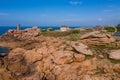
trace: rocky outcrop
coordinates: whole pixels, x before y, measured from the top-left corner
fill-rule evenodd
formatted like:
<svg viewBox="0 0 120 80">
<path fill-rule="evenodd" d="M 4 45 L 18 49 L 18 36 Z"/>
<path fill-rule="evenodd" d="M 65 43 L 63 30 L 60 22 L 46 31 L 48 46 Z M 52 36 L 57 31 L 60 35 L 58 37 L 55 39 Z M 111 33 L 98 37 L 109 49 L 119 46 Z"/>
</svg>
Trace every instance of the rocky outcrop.
<svg viewBox="0 0 120 80">
<path fill-rule="evenodd" d="M 0 38 L 1 42 L 2 40 L 5 41 L 9 41 L 7 40 L 11 41 L 15 41 L 28 40 L 36 40 L 36 37 L 40 35 L 39 34 L 41 30 L 39 28 L 35 27 L 31 28 L 28 28 L 24 30 L 8 30 L 8 32 L 7 32 L 2 36 Z"/>
<path fill-rule="evenodd" d="M 109 43 L 116 41 L 115 40 L 111 35 L 104 33 L 102 33 L 98 31 L 93 31 L 95 32 L 92 32 L 85 34 L 80 37 L 82 42 L 87 44 L 94 45 L 103 45 Z"/>
<path fill-rule="evenodd" d="M 10 38 L 14 37 L 15 40 L 16 38 L 18 42 L 15 44 L 14 45 L 17 45 L 22 42 L 23 43 L 19 46 L 15 47 L 15 46 L 12 48 L 7 56 L 0 58 L 0 80 L 118 80 L 120 79 L 119 74 L 120 73 L 119 62 L 118 64 L 114 64 L 109 61 L 111 60 L 105 59 L 97 59 L 96 55 L 98 54 L 96 53 L 93 54 L 89 48 L 84 44 L 80 42 L 75 41 L 77 42 L 65 41 L 67 40 L 61 37 L 57 38 L 51 37 L 38 37 L 28 34 L 23 31 L 24 32 L 17 35 L 18 36 L 13 36 L 14 34 L 14 30 L 12 33 L 10 30 L 11 35 L 8 36 L 8 34 L 5 36 L 4 34 L 2 37 L 4 36 L 4 40 L 6 36 L 7 37 L 6 39 Z M 17 42 L 13 40 L 13 41 L 9 42 L 9 44 L 14 41 L 15 42 Z M 33 37 L 29 39 L 28 39 L 30 36 Z M 27 35 L 29 35 L 28 37 L 24 37 Z M 22 34 L 24 34 L 26 33 L 26 35 L 25 36 Z M 32 28 L 33 32 L 35 31 Z M 31 31 L 30 29 L 30 33 L 32 33 Z M 20 31 L 16 32 L 19 33 L 19 32 Z M 99 38 L 101 38 L 100 35 Z M 32 39 L 32 38 L 34 38 L 34 40 Z M 12 46 L 14 44 L 10 45 Z M 29 31 L 28 29 L 27 32 Z M 92 58 L 87 58 L 90 57 Z"/>
<path fill-rule="evenodd" d="M 109 54 L 108 52 L 109 58 L 117 60 L 120 60 L 120 50 L 112 50 L 112 52 L 111 50 Z"/>
</svg>

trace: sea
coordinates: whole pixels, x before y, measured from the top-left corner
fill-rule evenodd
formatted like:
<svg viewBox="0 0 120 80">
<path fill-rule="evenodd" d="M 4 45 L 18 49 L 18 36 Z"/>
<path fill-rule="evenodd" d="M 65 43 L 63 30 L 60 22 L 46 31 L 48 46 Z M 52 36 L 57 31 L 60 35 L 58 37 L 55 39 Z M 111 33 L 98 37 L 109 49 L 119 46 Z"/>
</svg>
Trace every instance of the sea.
<svg viewBox="0 0 120 80">
<path fill-rule="evenodd" d="M 3 53 L 8 53 L 9 51 L 9 49 L 7 48 L 0 47 L 0 54 Z"/>
</svg>

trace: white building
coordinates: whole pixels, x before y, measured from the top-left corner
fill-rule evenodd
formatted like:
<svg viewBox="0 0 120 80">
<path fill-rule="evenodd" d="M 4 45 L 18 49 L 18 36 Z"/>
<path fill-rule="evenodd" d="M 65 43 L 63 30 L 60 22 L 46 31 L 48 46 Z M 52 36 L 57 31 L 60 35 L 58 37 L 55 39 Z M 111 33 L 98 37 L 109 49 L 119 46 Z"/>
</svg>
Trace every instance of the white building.
<svg viewBox="0 0 120 80">
<path fill-rule="evenodd" d="M 65 32 L 65 31 L 69 31 L 70 29 L 68 26 L 64 25 L 62 27 L 61 25 L 60 31 Z"/>
</svg>

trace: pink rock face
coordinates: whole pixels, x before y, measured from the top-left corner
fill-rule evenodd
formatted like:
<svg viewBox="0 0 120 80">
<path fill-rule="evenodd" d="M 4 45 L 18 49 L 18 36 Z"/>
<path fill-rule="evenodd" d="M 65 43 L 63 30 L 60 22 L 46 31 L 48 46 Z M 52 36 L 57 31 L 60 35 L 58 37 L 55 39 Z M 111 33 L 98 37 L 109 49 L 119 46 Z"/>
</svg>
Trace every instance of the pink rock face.
<svg viewBox="0 0 120 80">
<path fill-rule="evenodd" d="M 93 32 L 92 32 L 85 34 L 81 36 L 81 39 L 94 38 L 103 38 L 107 36 L 105 34 L 101 34 L 99 31 L 95 31 Z"/>
<path fill-rule="evenodd" d="M 75 58 L 75 59 L 76 62 L 80 62 L 84 60 L 85 59 L 85 55 L 81 54 L 74 54 Z"/>
<path fill-rule="evenodd" d="M 19 62 L 19 61 L 23 59 L 23 55 L 26 50 L 25 50 L 21 48 L 17 48 L 13 50 L 8 54 L 8 58 L 11 63 Z"/>
<path fill-rule="evenodd" d="M 120 50 L 113 50 L 109 53 L 107 54 L 109 54 L 109 58 L 117 60 L 120 60 Z"/>
<path fill-rule="evenodd" d="M 102 34 L 102 33 L 98 31 L 93 31 L 95 32 L 92 32 L 85 34 L 80 37 L 82 42 L 87 44 L 94 45 L 103 45 L 109 43 L 116 41 L 115 40 L 111 35 L 103 33 L 105 34 Z"/>
<path fill-rule="evenodd" d="M 116 45 L 119 46 L 120 46 L 120 41 L 116 42 Z"/>
<path fill-rule="evenodd" d="M 92 80 L 92 78 L 88 75 L 82 75 L 81 78 L 78 79 L 82 80 Z"/>
<path fill-rule="evenodd" d="M 107 62 L 103 61 L 102 60 L 100 65 L 99 63 L 99 59 L 98 61 L 95 59 L 94 58 L 89 60 L 85 60 L 85 55 L 83 54 L 79 54 L 72 51 L 62 51 L 64 50 L 55 51 L 57 50 L 53 51 L 52 49 L 53 53 L 49 53 L 50 50 L 48 50 L 52 48 L 50 47 L 44 47 L 47 45 L 41 45 L 43 46 L 39 48 L 35 48 L 31 50 L 25 50 L 21 48 L 17 48 L 11 51 L 9 55 L 8 54 L 8 59 L 9 59 L 8 63 L 6 63 L 10 72 L 15 74 L 17 78 L 18 75 L 23 76 L 19 78 L 18 76 L 18 80 L 20 79 L 21 80 L 45 80 L 43 79 L 50 80 L 112 80 L 112 79 L 108 77 L 115 73 L 111 70 L 114 69 L 115 71 L 119 71 L 119 65 L 115 65 L 113 69 L 111 65 L 112 64 L 107 64 Z M 104 71 L 104 75 L 106 75 L 106 77 L 103 76 L 102 73 L 99 75 L 96 74 L 96 71 L 100 71 L 98 70 L 102 71 L 100 70 Z M 10 75 L 10 79 L 12 76 L 13 75 Z M 4 73 L 3 75 L 5 76 Z M 14 80 L 13 77 L 12 79 Z M 12 64 L 11 62 L 12 60 Z"/>
<path fill-rule="evenodd" d="M 53 56 L 54 56 L 54 57 L 53 61 L 57 64 L 64 64 L 71 63 L 73 60 L 73 52 L 67 51 L 57 51 L 59 52 L 55 52 Z"/>
<path fill-rule="evenodd" d="M 28 52 L 27 50 L 24 54 L 24 56 L 26 60 L 27 64 L 32 64 L 36 62 L 37 61 L 41 61 L 42 59 L 42 54 L 38 53 L 34 50 L 29 50 Z"/>
<path fill-rule="evenodd" d="M 82 54 L 89 55 L 93 55 L 93 53 L 91 52 L 92 51 L 87 48 L 89 47 L 83 44 L 84 43 L 73 42 L 72 41 L 71 45 L 75 50 Z"/>
<path fill-rule="evenodd" d="M 33 74 L 26 76 L 28 77 L 24 77 L 20 80 L 40 80 L 41 78 L 39 74 L 37 73 L 33 73 Z"/>
</svg>

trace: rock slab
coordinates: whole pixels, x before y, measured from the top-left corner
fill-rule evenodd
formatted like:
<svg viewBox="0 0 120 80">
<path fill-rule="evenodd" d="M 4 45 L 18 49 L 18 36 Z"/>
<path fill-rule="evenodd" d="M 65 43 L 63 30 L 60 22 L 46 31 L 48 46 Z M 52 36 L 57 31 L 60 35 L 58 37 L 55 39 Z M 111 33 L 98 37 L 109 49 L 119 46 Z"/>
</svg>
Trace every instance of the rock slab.
<svg viewBox="0 0 120 80">
<path fill-rule="evenodd" d="M 89 47 L 83 44 L 84 43 L 72 42 L 71 45 L 76 51 L 82 54 L 89 55 L 93 55 L 92 51 L 87 48 Z"/>
<path fill-rule="evenodd" d="M 109 53 L 107 54 L 109 54 L 109 58 L 117 60 L 120 60 L 120 50 L 113 50 Z"/>
<path fill-rule="evenodd" d="M 85 34 L 80 37 L 82 42 L 87 44 L 90 45 L 104 45 L 108 43 L 114 42 L 115 40 L 111 35 L 106 33 L 102 33 L 99 31 L 95 31 L 93 32 L 92 32 Z"/>
</svg>

